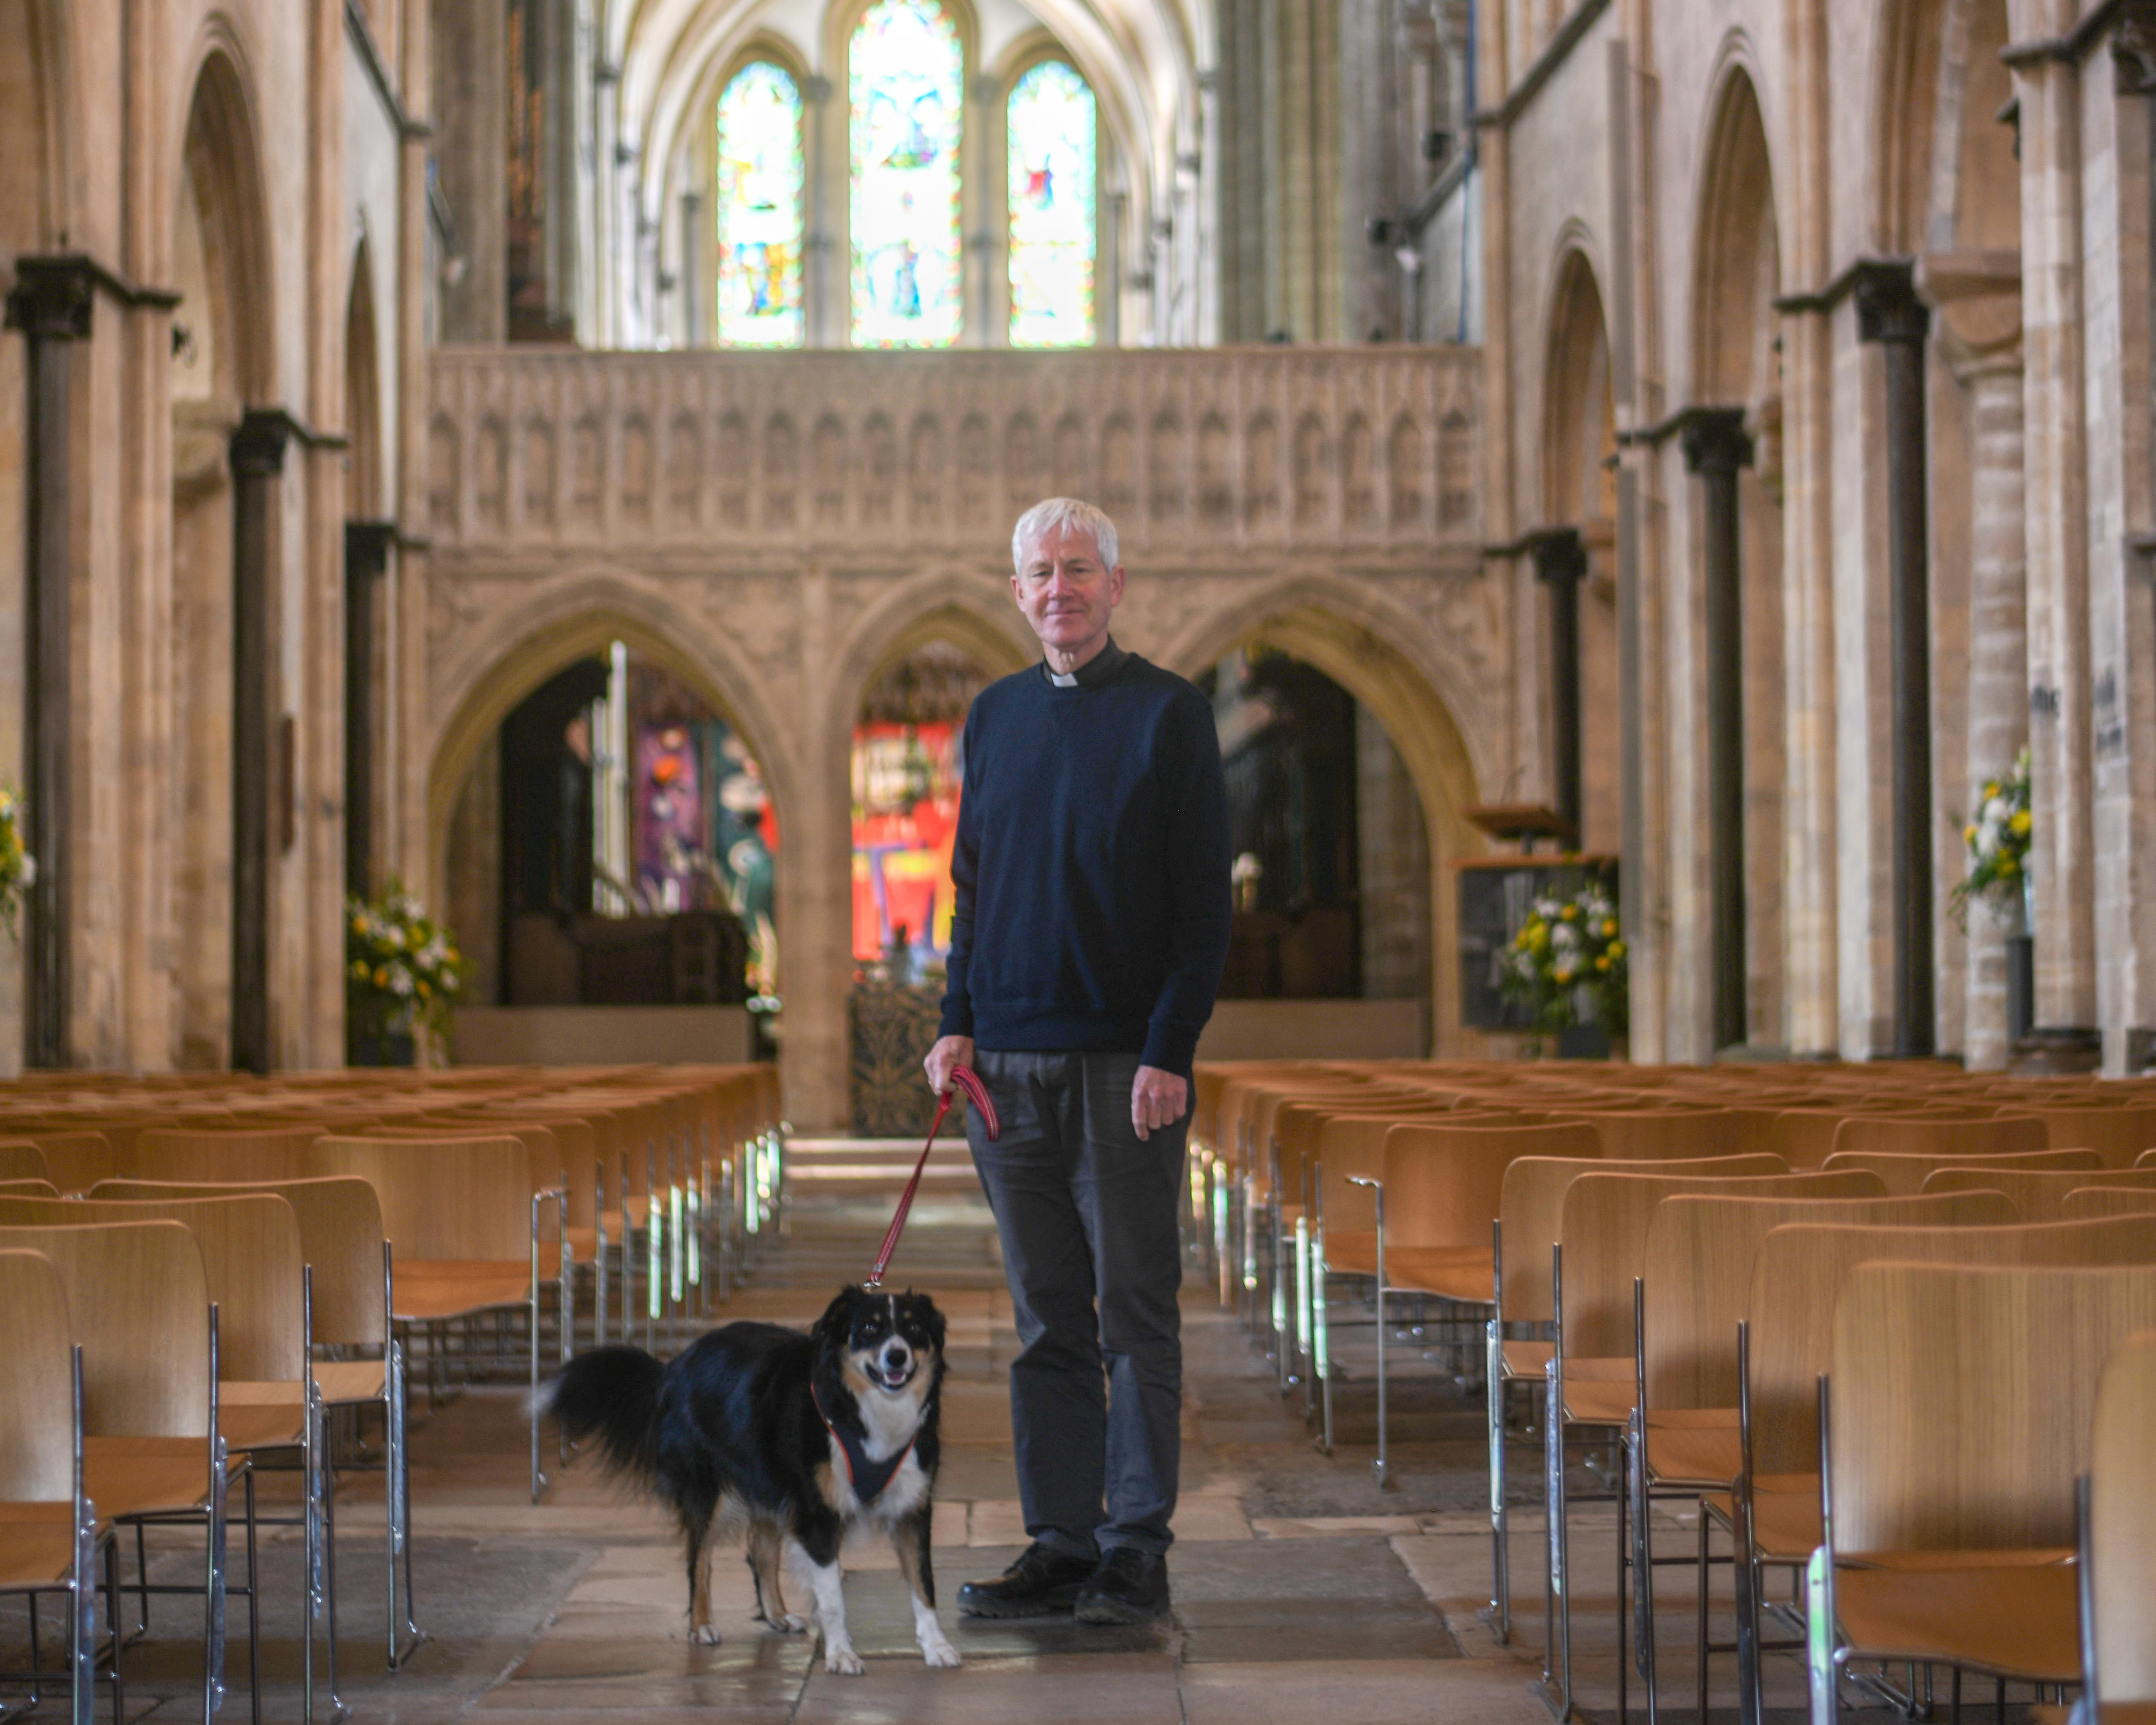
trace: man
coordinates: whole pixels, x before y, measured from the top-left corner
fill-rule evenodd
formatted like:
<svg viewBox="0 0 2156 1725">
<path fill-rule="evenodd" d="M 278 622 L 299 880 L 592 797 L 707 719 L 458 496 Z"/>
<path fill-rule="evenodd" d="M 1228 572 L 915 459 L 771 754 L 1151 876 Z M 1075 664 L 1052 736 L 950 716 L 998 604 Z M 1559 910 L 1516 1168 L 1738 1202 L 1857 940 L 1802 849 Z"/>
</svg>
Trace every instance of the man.
<svg viewBox="0 0 2156 1725">
<path fill-rule="evenodd" d="M 1178 1487 L 1180 1389 L 1178 1208 L 1194 1055 L 1224 968 L 1230 927 L 1229 837 L 1224 780 L 1210 703 L 1189 683 L 1116 646 L 1109 625 L 1126 587 L 1113 522 L 1089 504 L 1054 498 L 1026 511 L 1014 532 L 1014 598 L 1043 646 L 1044 663 L 997 682 L 976 698 L 965 726 L 963 798 L 952 865 L 956 906 L 942 1025 L 926 1070 L 940 1094 L 954 1065 L 971 1065 L 988 1086 L 1003 1125 L 997 1143 L 970 1123 L 972 1154 L 997 1219 L 1022 1349 L 1010 1373 L 1016 1457 L 1030 1548 L 1001 1577 L 960 1589 L 962 1613 L 1004 1619 L 1071 1612 L 1087 1623 L 1144 1623 L 1168 1609 L 1166 1553 Z"/>
</svg>

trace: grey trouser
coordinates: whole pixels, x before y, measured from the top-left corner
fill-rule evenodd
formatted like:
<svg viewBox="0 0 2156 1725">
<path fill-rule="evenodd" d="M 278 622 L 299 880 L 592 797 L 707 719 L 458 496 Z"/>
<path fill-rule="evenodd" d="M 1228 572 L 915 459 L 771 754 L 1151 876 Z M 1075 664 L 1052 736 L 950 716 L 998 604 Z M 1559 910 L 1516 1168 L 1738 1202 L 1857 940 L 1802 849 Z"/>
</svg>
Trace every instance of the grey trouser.
<svg viewBox="0 0 2156 1725">
<path fill-rule="evenodd" d="M 1029 1538 L 1081 1558 L 1117 1546 L 1164 1553 L 1178 1494 L 1181 1389 L 1178 1196 L 1188 1117 L 1139 1141 L 1131 1122 L 1131 1092 L 1139 1060 L 1135 1054 L 980 1052 L 974 1061 L 1000 1116 L 1000 1141 L 988 1142 L 976 1115 L 969 1117 L 970 1149 L 998 1224 L 1021 1349 L 1009 1373 L 1017 1466 Z"/>
</svg>

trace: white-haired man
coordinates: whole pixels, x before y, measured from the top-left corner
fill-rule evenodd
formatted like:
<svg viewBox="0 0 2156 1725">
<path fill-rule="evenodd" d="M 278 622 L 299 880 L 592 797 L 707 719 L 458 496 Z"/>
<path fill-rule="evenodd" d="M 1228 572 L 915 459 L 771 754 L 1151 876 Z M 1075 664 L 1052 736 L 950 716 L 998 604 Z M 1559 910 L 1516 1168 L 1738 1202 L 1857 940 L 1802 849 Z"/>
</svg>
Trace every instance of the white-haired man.
<svg viewBox="0 0 2156 1725">
<path fill-rule="evenodd" d="M 1090 504 L 1055 498 L 1026 511 L 1014 532 L 1014 597 L 1043 648 L 1044 663 L 994 683 L 975 700 L 965 726 L 963 792 L 952 868 L 957 897 L 941 1034 L 925 1064 L 939 1094 L 954 1064 L 973 1065 L 988 1086 L 1004 1127 L 995 1144 L 971 1125 L 971 1150 L 998 1222 L 1021 1348 L 1010 1374 L 1016 1457 L 1029 1548 L 1003 1576 L 960 1589 L 962 1613 L 1005 1619 L 1070 1612 L 1088 1623 L 1142 1623 L 1168 1609 L 1166 1554 L 1178 1482 L 1181 1374 L 1178 1209 L 1195 1045 L 1213 1007 L 1229 947 L 1229 842 L 1221 762 L 1210 705 L 1192 684 L 1116 646 L 1109 627 L 1126 586 L 1113 522 Z"/>
</svg>

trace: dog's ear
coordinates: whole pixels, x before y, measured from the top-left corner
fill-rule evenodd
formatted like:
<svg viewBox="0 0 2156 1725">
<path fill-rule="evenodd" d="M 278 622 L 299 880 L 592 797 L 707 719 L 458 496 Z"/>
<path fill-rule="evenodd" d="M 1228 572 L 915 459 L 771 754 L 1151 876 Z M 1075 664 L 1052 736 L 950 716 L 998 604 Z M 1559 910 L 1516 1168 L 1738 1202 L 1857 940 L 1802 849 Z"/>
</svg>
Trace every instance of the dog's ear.
<svg viewBox="0 0 2156 1725">
<path fill-rule="evenodd" d="M 811 1331 L 812 1338 L 822 1345 L 834 1347 L 843 1345 L 850 1330 L 852 1320 L 861 1296 L 860 1290 L 852 1285 L 844 1285 Z"/>
</svg>

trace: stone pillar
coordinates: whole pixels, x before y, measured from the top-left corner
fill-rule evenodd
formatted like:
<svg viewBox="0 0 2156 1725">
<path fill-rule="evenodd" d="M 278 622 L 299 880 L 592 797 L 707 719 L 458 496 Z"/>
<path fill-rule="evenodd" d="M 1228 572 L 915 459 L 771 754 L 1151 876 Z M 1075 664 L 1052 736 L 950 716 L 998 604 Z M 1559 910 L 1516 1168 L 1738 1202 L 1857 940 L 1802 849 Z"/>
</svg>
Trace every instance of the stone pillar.
<svg viewBox="0 0 2156 1725">
<path fill-rule="evenodd" d="M 1924 367 L 1930 311 L 1916 295 L 1910 265 L 1881 264 L 1866 269 L 1855 287 L 1860 341 L 1880 344 L 1884 349 L 1892 672 L 1892 922 L 1894 944 L 1894 1052 L 1897 1058 L 1922 1057 L 1936 1051 L 1936 1021 L 1933 966 L 1931 729 L 1927 434 Z"/>
<path fill-rule="evenodd" d="M 17 259 L 17 284 L 6 305 L 6 326 L 24 333 L 28 390 L 26 426 L 25 705 L 26 842 L 38 866 L 23 907 L 25 1064 L 32 1067 L 64 1067 L 70 1063 L 72 880 L 70 865 L 71 631 L 72 580 L 69 377 L 75 343 L 90 336 L 95 286 L 89 265 L 80 258 Z"/>
<path fill-rule="evenodd" d="M 364 897 L 372 896 L 376 842 L 374 829 L 377 641 L 375 626 L 377 593 L 396 533 L 393 522 L 353 520 L 345 526 L 345 884 L 347 891 Z"/>
<path fill-rule="evenodd" d="M 264 1073 L 270 1070 L 272 1048 L 269 1008 L 269 883 L 272 774 L 278 769 L 271 709 L 273 650 L 270 628 L 272 520 L 285 451 L 294 426 L 281 409 L 249 409 L 233 436 L 230 449 L 234 481 L 232 954 L 231 1062 L 234 1070 Z"/>
<path fill-rule="evenodd" d="M 833 227 L 844 203 L 850 156 L 844 103 L 839 104 L 837 119 L 833 116 L 833 80 L 814 74 L 803 81 L 800 90 L 804 107 L 805 238 L 803 284 L 805 295 L 804 346 L 814 348 L 850 346 L 850 261 L 842 257 Z"/>
<path fill-rule="evenodd" d="M 1529 536 L 1537 579 L 1548 588 L 1552 726 L 1551 765 L 1555 808 L 1570 828 L 1572 845 L 1578 845 L 1583 810 L 1578 588 L 1587 572 L 1586 551 L 1576 528 L 1548 529 Z"/>
<path fill-rule="evenodd" d="M 1751 464 L 1754 450 L 1738 408 L 1692 409 L 1681 428 L 1681 449 L 1687 468 L 1702 481 L 1707 738 L 1707 803 L 1712 979 L 1712 1045 L 1717 1049 L 1743 1045 L 1748 1039 L 1743 790 L 1743 644 L 1738 472 Z"/>
</svg>

